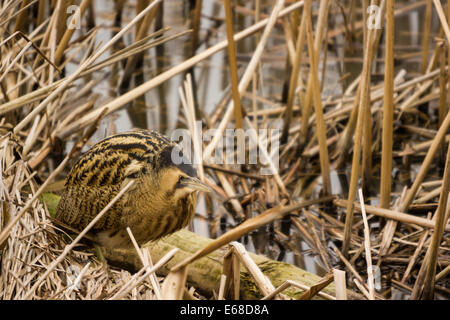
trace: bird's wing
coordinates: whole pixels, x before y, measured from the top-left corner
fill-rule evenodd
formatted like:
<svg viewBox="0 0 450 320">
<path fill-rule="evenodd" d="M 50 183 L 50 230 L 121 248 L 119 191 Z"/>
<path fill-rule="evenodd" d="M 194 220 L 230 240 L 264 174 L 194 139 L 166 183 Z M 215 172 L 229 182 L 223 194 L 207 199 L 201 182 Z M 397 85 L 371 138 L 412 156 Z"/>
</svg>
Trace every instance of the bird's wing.
<svg viewBox="0 0 450 320">
<path fill-rule="evenodd" d="M 65 190 L 58 205 L 56 218 L 65 223 L 79 230 L 84 229 L 95 216 L 117 195 L 120 190 L 129 180 L 139 176 L 144 164 L 134 159 L 127 154 L 116 150 L 107 149 L 97 153 L 91 154 L 85 154 L 73 167 L 66 180 Z M 120 220 L 124 210 L 124 206 L 127 202 L 131 189 L 118 200 L 100 220 L 94 227 L 93 231 L 98 231 L 120 227 Z"/>
<path fill-rule="evenodd" d="M 83 230 L 94 218 L 114 197 L 119 191 L 119 186 L 99 187 L 94 187 L 82 185 L 77 185 L 73 186 L 68 186 L 62 196 L 57 208 L 56 218 L 78 230 Z M 110 208 L 96 224 L 92 230 L 95 231 L 110 229 L 115 229 L 119 224 L 124 202 L 119 200 Z"/>
<path fill-rule="evenodd" d="M 156 132 L 142 130 L 123 133 L 106 138 L 93 146 L 89 151 L 84 154 L 72 168 L 66 180 L 66 188 L 57 209 L 57 218 L 63 222 L 81 231 L 117 194 L 121 188 L 131 179 L 139 178 L 153 170 L 157 164 L 161 151 L 174 144 L 168 139 Z M 124 209 L 132 190 L 138 187 L 136 183 L 105 215 L 93 228 L 98 231 L 120 227 L 120 217 L 125 214 Z"/>
</svg>

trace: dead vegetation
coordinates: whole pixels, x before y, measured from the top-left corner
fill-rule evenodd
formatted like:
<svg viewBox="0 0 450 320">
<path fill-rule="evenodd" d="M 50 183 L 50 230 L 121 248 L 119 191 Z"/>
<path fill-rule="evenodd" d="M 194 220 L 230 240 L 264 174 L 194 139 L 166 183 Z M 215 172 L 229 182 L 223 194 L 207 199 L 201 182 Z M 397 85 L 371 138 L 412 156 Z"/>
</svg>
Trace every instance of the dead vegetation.
<svg viewBox="0 0 450 320">
<path fill-rule="evenodd" d="M 449 189 L 449 76 L 450 6 L 443 7 L 440 1 L 396 1 L 390 0 L 358 1 L 252 1 L 245 4 L 228 0 L 213 2 L 220 9 L 215 17 L 203 14 L 204 1 L 177 1 L 186 5 L 186 26 L 177 29 L 164 23 L 166 0 L 116 1 L 108 29 L 113 35 L 98 41 L 106 26 L 96 21 L 96 0 L 50 1 L 6 0 L 0 2 L 0 251 L 0 299 L 168 299 L 239 298 L 241 272 L 246 271 L 263 299 L 310 298 L 346 299 L 348 287 L 368 299 L 448 299 L 450 295 L 449 210 L 447 204 Z M 199 176 L 217 192 L 217 198 L 204 197 L 206 210 L 196 218 L 207 221 L 209 233 L 215 240 L 174 266 L 164 279 L 156 275 L 178 252 L 168 250 L 158 261 L 153 261 L 150 249 L 135 247 L 140 263 L 138 271 L 109 267 L 80 240 L 87 229 L 74 237 L 53 221 L 48 210 L 51 197 L 38 201 L 44 191 L 57 191 L 71 162 L 94 141 L 103 124 L 110 134 L 118 130 L 114 118 L 119 110 L 133 110 L 147 104 L 144 95 L 156 89 L 162 102 L 166 96 L 164 85 L 177 75 L 186 80 L 177 92 L 180 106 L 178 125 L 188 128 L 194 138 L 200 136 L 194 121 L 202 120 L 204 134 L 209 128 L 217 129 L 209 141 L 193 138 L 195 156 L 200 159 Z M 278 164 L 267 151 L 260 155 L 270 175 L 260 175 L 262 164 L 231 165 L 210 163 L 226 128 L 280 129 L 268 145 L 281 141 Z M 311 286 L 288 279 L 276 288 L 237 240 L 253 245 L 256 251 L 281 260 L 291 253 L 294 261 L 305 255 L 314 257 L 322 272 L 320 281 Z M 201 288 L 189 287 L 186 266 L 228 244 L 221 278 L 214 296 L 200 295 Z M 230 63 L 222 70 L 232 82 L 223 92 L 217 92 L 213 110 L 207 110 L 199 94 L 207 81 L 197 71 L 220 51 L 226 52 Z M 420 20 L 420 47 L 396 45 L 394 31 L 411 32 L 398 25 L 396 20 L 413 11 L 425 12 L 425 19 Z M 184 62 L 164 67 L 160 50 L 173 42 L 186 45 Z M 366 28 L 371 4 L 380 10 L 380 28 Z M 159 130 L 167 128 L 167 114 L 176 111 L 159 104 Z M 263 67 L 279 65 L 284 78 L 278 79 Z M 330 67 L 338 64 L 341 69 L 333 84 L 329 81 Z M 249 54 L 240 53 L 239 42 L 253 40 Z M 322 291 L 334 279 L 337 292 L 333 295 Z M 106 82 L 113 93 L 107 97 L 98 93 Z M 143 74 L 146 58 L 152 63 L 151 76 Z M 255 144 L 262 147 L 268 141 L 249 135 Z M 202 30 L 203 20 L 213 21 L 215 26 Z M 357 71 L 348 71 L 348 62 L 358 63 Z M 286 288 L 299 288 L 297 295 L 287 295 Z M 79 11 L 71 14 L 66 9 L 75 4 Z M 123 12 L 134 12 L 129 20 Z M 416 68 L 404 68 L 415 62 Z M 346 283 L 339 270 L 345 271 Z"/>
</svg>

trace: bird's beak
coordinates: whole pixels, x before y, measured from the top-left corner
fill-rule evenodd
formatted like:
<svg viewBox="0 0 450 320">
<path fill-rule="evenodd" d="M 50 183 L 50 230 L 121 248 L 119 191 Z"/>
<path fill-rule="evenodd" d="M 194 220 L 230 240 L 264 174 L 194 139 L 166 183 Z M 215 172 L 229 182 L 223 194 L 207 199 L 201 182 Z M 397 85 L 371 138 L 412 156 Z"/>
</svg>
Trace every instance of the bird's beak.
<svg viewBox="0 0 450 320">
<path fill-rule="evenodd" d="M 206 184 L 201 181 L 197 178 L 192 177 L 188 177 L 183 181 L 183 185 L 184 185 L 193 189 L 196 191 L 212 192 L 212 189 Z"/>
</svg>

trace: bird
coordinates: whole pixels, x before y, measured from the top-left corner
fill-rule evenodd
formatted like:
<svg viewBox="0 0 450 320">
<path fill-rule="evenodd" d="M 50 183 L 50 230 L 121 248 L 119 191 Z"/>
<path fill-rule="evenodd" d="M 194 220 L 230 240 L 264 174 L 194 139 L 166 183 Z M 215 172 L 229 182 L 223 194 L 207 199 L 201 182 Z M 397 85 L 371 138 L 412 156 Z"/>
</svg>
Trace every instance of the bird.
<svg viewBox="0 0 450 320">
<path fill-rule="evenodd" d="M 133 246 L 126 228 L 129 227 L 138 245 L 159 239 L 187 226 L 195 214 L 197 191 L 211 192 L 211 188 L 197 178 L 197 171 L 188 161 L 177 144 L 158 132 L 141 129 L 128 131 L 110 136 L 93 145 L 87 152 L 82 155 L 69 171 L 61 198 L 56 211 L 56 219 L 75 230 L 82 231 L 119 192 L 126 185 L 133 179 L 133 184 L 90 230 L 89 234 L 98 245 L 110 248 L 120 248 Z"/>
</svg>

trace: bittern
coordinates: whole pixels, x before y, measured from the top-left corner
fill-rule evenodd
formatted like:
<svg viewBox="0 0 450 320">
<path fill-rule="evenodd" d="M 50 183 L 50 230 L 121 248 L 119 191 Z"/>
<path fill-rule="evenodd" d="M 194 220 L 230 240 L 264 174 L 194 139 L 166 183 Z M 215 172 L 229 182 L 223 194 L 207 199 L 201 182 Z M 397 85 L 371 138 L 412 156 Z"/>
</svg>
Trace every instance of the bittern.
<svg viewBox="0 0 450 320">
<path fill-rule="evenodd" d="M 195 211 L 197 191 L 210 191 L 209 187 L 200 181 L 193 166 L 189 164 L 176 144 L 156 131 L 139 130 L 126 132 L 108 137 L 96 144 L 81 157 L 71 169 L 65 183 L 65 189 L 57 208 L 56 219 L 81 232 L 90 222 L 118 193 L 131 179 L 136 180 L 131 187 L 91 229 L 91 235 L 100 245 L 110 247 L 126 247 L 132 245 L 126 227 L 130 228 L 138 244 L 161 238 L 186 226 L 192 220 Z"/>
</svg>

